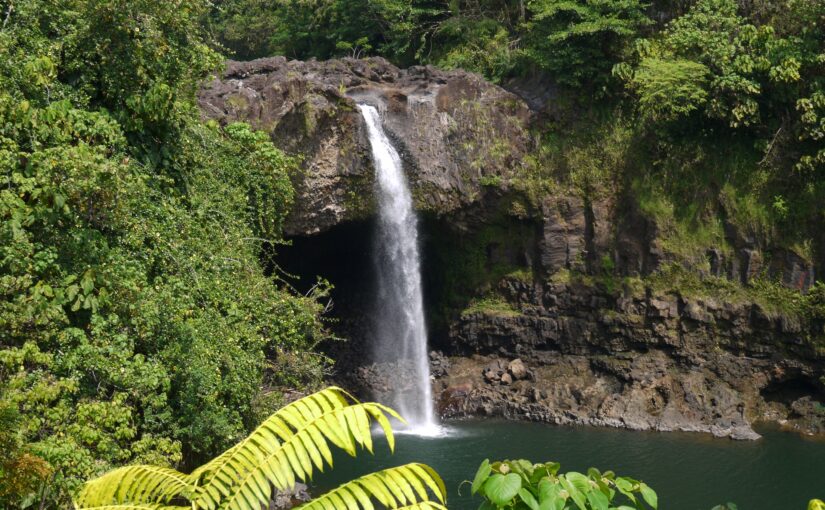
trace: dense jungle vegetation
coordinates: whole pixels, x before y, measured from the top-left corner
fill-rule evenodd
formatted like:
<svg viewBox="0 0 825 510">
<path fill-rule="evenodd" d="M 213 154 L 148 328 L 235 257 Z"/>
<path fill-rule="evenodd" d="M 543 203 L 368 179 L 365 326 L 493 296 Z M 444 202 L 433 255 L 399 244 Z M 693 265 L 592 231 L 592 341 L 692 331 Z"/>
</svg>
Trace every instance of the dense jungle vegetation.
<svg viewBox="0 0 825 510">
<path fill-rule="evenodd" d="M 187 467 L 197 464 L 235 443 L 283 402 L 282 388 L 310 387 L 320 382 L 324 364 L 311 348 L 324 337 L 316 296 L 298 296 L 263 270 L 262 247 L 279 242 L 281 222 L 294 197 L 289 177 L 296 163 L 271 144 L 266 136 L 240 124 L 220 128 L 200 122 L 193 95 L 201 78 L 218 69 L 224 58 L 208 45 L 199 22 L 206 13 L 206 2 L 30 0 L 3 2 L 0 35 L 0 294 L 0 508 L 64 506 L 83 480 L 120 464 L 139 462 Z"/>
<path fill-rule="evenodd" d="M 825 3 L 821 0 L 465 0 L 326 0 L 295 2 L 272 0 L 227 0 L 214 3 L 207 27 L 238 59 L 280 54 L 299 59 L 380 55 L 399 65 L 425 64 L 473 70 L 498 83 L 530 85 L 550 100 L 536 175 L 525 176 L 527 190 L 537 194 L 552 181 L 568 182 L 585 195 L 630 193 L 644 210 L 668 229 L 672 248 L 688 263 L 722 238 L 721 216 L 757 238 L 787 247 L 809 261 L 823 251 L 821 238 L 812 234 L 823 220 L 825 149 Z"/>
<path fill-rule="evenodd" d="M 294 198 L 289 178 L 298 163 L 245 124 L 222 127 L 200 121 L 193 97 L 200 81 L 219 70 L 224 56 L 244 59 L 279 54 L 294 58 L 381 55 L 400 65 L 423 63 L 474 70 L 497 82 L 536 80 L 553 96 L 534 173 L 524 176 L 525 191 L 538 194 L 561 179 L 586 195 L 633 192 L 642 208 L 670 225 L 673 248 L 688 262 L 721 236 L 720 216 L 811 261 L 822 256 L 825 204 L 825 0 L 299 0 L 167 0 L 0 0 L 0 453 L 0 506 L 5 508 L 65 506 L 84 480 L 120 465 L 139 462 L 190 469 L 232 445 L 285 401 L 285 391 L 317 387 L 327 362 L 313 350 L 327 336 L 321 318 L 325 288 L 300 296 L 267 268 L 266 254 L 281 241 L 281 224 Z"/>
</svg>

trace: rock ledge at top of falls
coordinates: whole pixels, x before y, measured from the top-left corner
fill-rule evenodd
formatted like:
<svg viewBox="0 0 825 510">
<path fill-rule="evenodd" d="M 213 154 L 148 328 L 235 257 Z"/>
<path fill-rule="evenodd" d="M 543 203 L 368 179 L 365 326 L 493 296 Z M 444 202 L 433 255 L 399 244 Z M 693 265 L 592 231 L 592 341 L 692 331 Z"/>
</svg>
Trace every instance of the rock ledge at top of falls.
<svg viewBox="0 0 825 510">
<path fill-rule="evenodd" d="M 268 132 L 275 143 L 287 152 L 303 155 L 302 174 L 295 177 L 296 205 L 285 225 L 286 235 L 312 235 L 348 220 L 363 218 L 374 212 L 373 173 L 366 127 L 355 104 L 373 104 L 381 112 L 384 126 L 403 159 L 417 209 L 442 215 L 478 201 L 485 183 L 505 182 L 531 148 L 526 127 L 531 113 L 523 100 L 473 73 L 459 70 L 447 71 L 424 65 L 401 70 L 382 58 L 303 61 L 274 57 L 245 62 L 228 61 L 224 73 L 202 87 L 197 97 L 203 117 L 225 123 L 243 121 Z"/>
</svg>

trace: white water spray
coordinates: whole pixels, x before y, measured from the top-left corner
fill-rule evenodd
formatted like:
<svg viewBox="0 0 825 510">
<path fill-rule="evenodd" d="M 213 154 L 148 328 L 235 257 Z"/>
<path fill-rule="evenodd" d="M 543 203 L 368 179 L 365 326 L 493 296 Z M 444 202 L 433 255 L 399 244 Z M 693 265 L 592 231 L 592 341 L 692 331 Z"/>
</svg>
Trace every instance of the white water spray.
<svg viewBox="0 0 825 510">
<path fill-rule="evenodd" d="M 434 418 L 427 348 L 427 335 L 424 317 L 418 242 L 417 220 L 399 155 L 383 130 L 379 113 L 375 107 L 368 105 L 358 105 L 366 124 L 376 173 L 379 219 L 376 247 L 377 288 L 376 327 L 378 354 L 407 361 L 413 369 L 414 394 L 404 394 L 395 390 L 392 404 L 410 423 L 410 432 L 422 434 L 436 434 L 440 430 Z"/>
</svg>

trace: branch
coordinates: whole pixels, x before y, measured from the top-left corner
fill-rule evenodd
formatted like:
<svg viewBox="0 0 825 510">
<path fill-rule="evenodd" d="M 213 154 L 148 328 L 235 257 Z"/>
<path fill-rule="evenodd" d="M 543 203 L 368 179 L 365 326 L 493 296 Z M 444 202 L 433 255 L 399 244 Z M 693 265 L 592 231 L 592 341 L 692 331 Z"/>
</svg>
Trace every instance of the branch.
<svg viewBox="0 0 825 510">
<path fill-rule="evenodd" d="M 8 8 L 7 8 L 6 12 L 2 26 L 2 30 L 6 30 L 5 29 L 10 18 L 10 16 L 13 10 L 13 2 L 9 2 Z"/>
<path fill-rule="evenodd" d="M 777 139 L 783 128 L 781 125 L 775 134 L 768 147 L 763 158 L 758 164 L 760 166 L 765 163 L 769 156 L 777 140 Z"/>
</svg>

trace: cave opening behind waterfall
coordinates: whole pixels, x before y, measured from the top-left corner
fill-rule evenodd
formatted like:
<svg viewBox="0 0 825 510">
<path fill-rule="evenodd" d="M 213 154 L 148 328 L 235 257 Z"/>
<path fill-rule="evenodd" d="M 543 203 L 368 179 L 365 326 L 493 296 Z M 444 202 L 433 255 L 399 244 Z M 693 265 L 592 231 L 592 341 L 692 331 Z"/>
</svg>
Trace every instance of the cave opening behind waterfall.
<svg viewBox="0 0 825 510">
<path fill-rule="evenodd" d="M 274 260 L 282 278 L 301 294 L 309 293 L 321 278 L 332 285 L 329 298 L 330 305 L 324 317 L 327 328 L 333 336 L 346 341 L 327 341 L 319 347 L 337 361 L 338 365 L 349 366 L 368 357 L 370 351 L 366 342 L 371 331 L 370 314 L 374 305 L 373 292 L 375 285 L 375 276 L 373 256 L 374 219 L 346 222 L 314 235 L 289 237 L 287 245 L 277 246 Z"/>
<path fill-rule="evenodd" d="M 375 361 L 370 343 L 374 336 L 374 315 L 376 311 L 376 288 L 375 247 L 377 227 L 375 217 L 363 220 L 345 222 L 314 235 L 288 237 L 288 244 L 276 246 L 274 261 L 282 278 L 298 292 L 304 294 L 309 293 L 321 277 L 332 285 L 330 295 L 331 305 L 325 317 L 327 327 L 334 336 L 343 341 L 327 341 L 319 347 L 336 361 L 336 378 L 341 377 L 343 382 L 358 385 L 357 381 L 351 380 L 352 372 Z M 441 221 L 422 216 L 419 226 L 424 286 L 424 304 L 427 316 L 427 325 L 433 348 L 442 349 L 441 339 L 446 336 L 445 323 L 435 307 L 445 291 L 439 283 L 444 281 L 438 271 L 432 272 L 429 262 L 437 263 L 445 255 L 436 253 L 438 241 L 449 235 Z"/>
<path fill-rule="evenodd" d="M 332 306 L 326 316 L 329 330 L 344 341 L 325 342 L 320 348 L 336 361 L 336 383 L 359 386 L 355 371 L 374 362 L 370 341 L 374 337 L 373 320 L 376 308 L 376 273 L 374 256 L 376 228 L 376 218 L 345 222 L 311 236 L 294 236 L 288 239 L 290 244 L 276 247 L 275 261 L 287 280 L 298 292 L 307 293 L 316 283 L 319 276 L 334 285 L 331 294 Z M 450 219 L 428 214 L 419 214 L 419 236 L 424 304 L 430 349 L 451 353 L 456 349 L 450 343 L 449 326 L 478 293 L 491 288 L 502 275 L 516 271 L 532 271 L 532 253 L 535 243 L 535 225 L 517 221 L 489 220 L 469 230 L 457 230 Z"/>
</svg>

